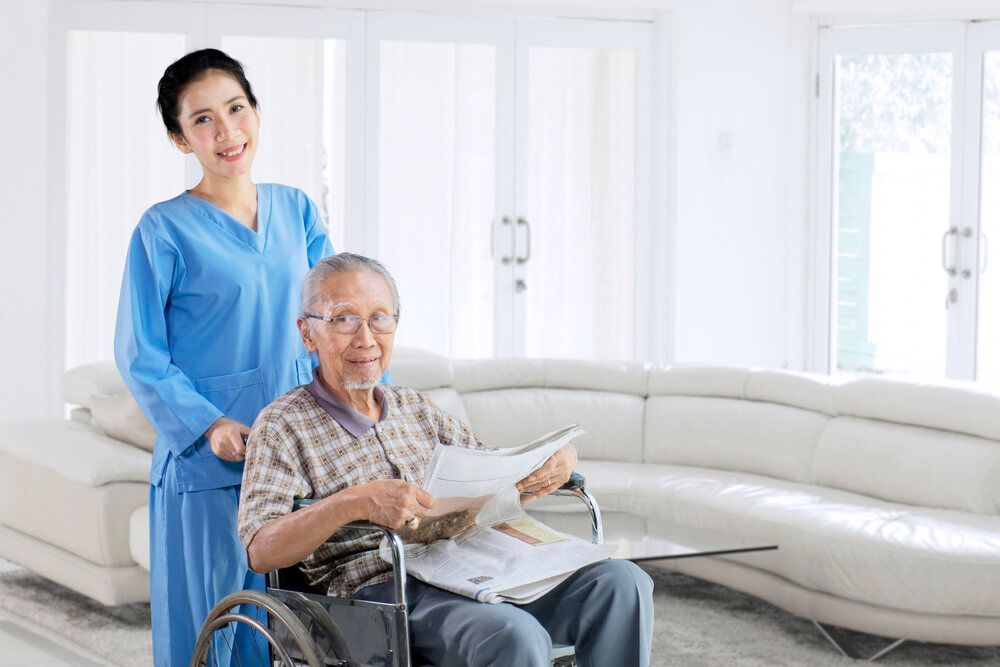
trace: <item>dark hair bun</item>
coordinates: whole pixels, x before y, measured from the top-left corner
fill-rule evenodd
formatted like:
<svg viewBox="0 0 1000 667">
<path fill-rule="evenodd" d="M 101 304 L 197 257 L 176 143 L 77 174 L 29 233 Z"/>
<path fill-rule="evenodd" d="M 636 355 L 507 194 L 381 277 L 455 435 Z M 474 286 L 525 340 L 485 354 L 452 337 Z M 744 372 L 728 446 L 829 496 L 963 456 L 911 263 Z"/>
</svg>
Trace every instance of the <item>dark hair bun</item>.
<svg viewBox="0 0 1000 667">
<path fill-rule="evenodd" d="M 188 53 L 167 67 L 158 84 L 157 107 L 168 132 L 177 135 L 182 134 L 178 118 L 180 98 L 186 86 L 210 70 L 219 70 L 232 76 L 241 86 L 252 108 L 258 108 L 258 102 L 246 77 L 241 63 L 220 50 L 208 48 Z"/>
</svg>

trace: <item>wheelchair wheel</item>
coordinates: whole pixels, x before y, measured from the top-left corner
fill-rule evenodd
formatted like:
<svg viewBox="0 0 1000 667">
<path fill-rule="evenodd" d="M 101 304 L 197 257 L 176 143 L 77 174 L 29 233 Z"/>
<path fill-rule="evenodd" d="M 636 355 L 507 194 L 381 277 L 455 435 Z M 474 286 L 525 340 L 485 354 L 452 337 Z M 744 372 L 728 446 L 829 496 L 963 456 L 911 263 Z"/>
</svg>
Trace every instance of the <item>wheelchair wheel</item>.
<svg viewBox="0 0 1000 667">
<path fill-rule="evenodd" d="M 280 601 L 260 591 L 244 590 L 225 597 L 210 612 L 198 636 L 190 665 L 194 667 L 324 667 L 324 663 L 313 640 L 299 618 Z"/>
</svg>

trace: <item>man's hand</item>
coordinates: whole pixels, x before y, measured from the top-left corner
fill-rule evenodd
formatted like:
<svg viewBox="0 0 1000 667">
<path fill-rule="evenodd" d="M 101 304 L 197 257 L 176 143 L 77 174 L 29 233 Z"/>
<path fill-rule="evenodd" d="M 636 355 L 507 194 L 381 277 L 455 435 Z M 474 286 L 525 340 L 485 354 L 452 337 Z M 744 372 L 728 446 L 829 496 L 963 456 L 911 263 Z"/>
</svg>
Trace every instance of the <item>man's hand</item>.
<svg viewBox="0 0 1000 667">
<path fill-rule="evenodd" d="M 419 521 L 434 504 L 434 498 L 424 490 L 414 484 L 400 480 L 382 480 L 362 485 L 357 489 L 365 500 L 363 519 L 398 531 L 405 525 L 414 530 L 419 525 Z"/>
<path fill-rule="evenodd" d="M 220 417 L 206 430 L 204 435 L 209 441 L 212 451 L 218 458 L 228 461 L 235 462 L 242 461 L 245 456 L 245 444 L 242 436 L 249 434 L 250 430 L 248 426 L 225 417 Z"/>
<path fill-rule="evenodd" d="M 574 470 L 578 460 L 578 455 L 574 446 L 569 444 L 553 453 L 543 465 L 522 480 L 517 485 L 518 491 L 529 496 L 528 500 L 543 496 L 559 488 L 565 484 Z"/>
</svg>

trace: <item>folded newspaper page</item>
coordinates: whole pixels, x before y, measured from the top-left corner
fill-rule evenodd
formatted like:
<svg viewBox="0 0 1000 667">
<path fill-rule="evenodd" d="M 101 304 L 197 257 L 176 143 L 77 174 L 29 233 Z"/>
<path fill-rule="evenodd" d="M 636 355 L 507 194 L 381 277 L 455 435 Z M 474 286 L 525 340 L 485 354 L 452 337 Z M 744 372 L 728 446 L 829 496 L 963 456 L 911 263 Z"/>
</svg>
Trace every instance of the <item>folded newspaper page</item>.
<svg viewBox="0 0 1000 667">
<path fill-rule="evenodd" d="M 483 602 L 525 604 L 547 593 L 580 568 L 611 556 L 615 546 L 595 545 L 574 536 L 555 531 L 527 515 L 523 509 L 516 483 L 538 468 L 557 450 L 585 431 L 573 424 L 518 448 L 490 451 L 441 446 L 436 448 L 422 486 L 436 498 L 435 506 L 416 529 L 399 531 L 405 543 L 406 569 L 409 574 L 427 583 Z M 385 560 L 392 561 L 387 545 L 384 541 L 380 553 Z"/>
</svg>

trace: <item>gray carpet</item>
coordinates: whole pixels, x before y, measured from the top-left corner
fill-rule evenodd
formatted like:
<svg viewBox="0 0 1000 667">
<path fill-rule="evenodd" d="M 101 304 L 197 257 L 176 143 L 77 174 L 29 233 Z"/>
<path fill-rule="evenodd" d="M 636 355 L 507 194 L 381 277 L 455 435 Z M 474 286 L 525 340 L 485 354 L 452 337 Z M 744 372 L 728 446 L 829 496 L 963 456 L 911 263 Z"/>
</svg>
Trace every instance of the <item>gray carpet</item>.
<svg viewBox="0 0 1000 667">
<path fill-rule="evenodd" d="M 719 665 L 757 667 L 848 665 L 853 662 L 836 654 L 809 622 L 790 615 L 758 599 L 685 576 L 650 569 L 655 582 L 654 666 L 714 667 Z M 150 664 L 149 605 L 135 604 L 109 608 L 24 570 L 0 573 L 0 608 L 29 622 L 37 623 L 116 665 L 139 667 Z M 906 644 L 880 661 L 886 665 L 1000 665 L 1000 647 L 968 647 L 927 644 Z M 886 640 L 858 633 L 847 633 L 852 642 L 870 654 L 883 646 Z"/>
</svg>

